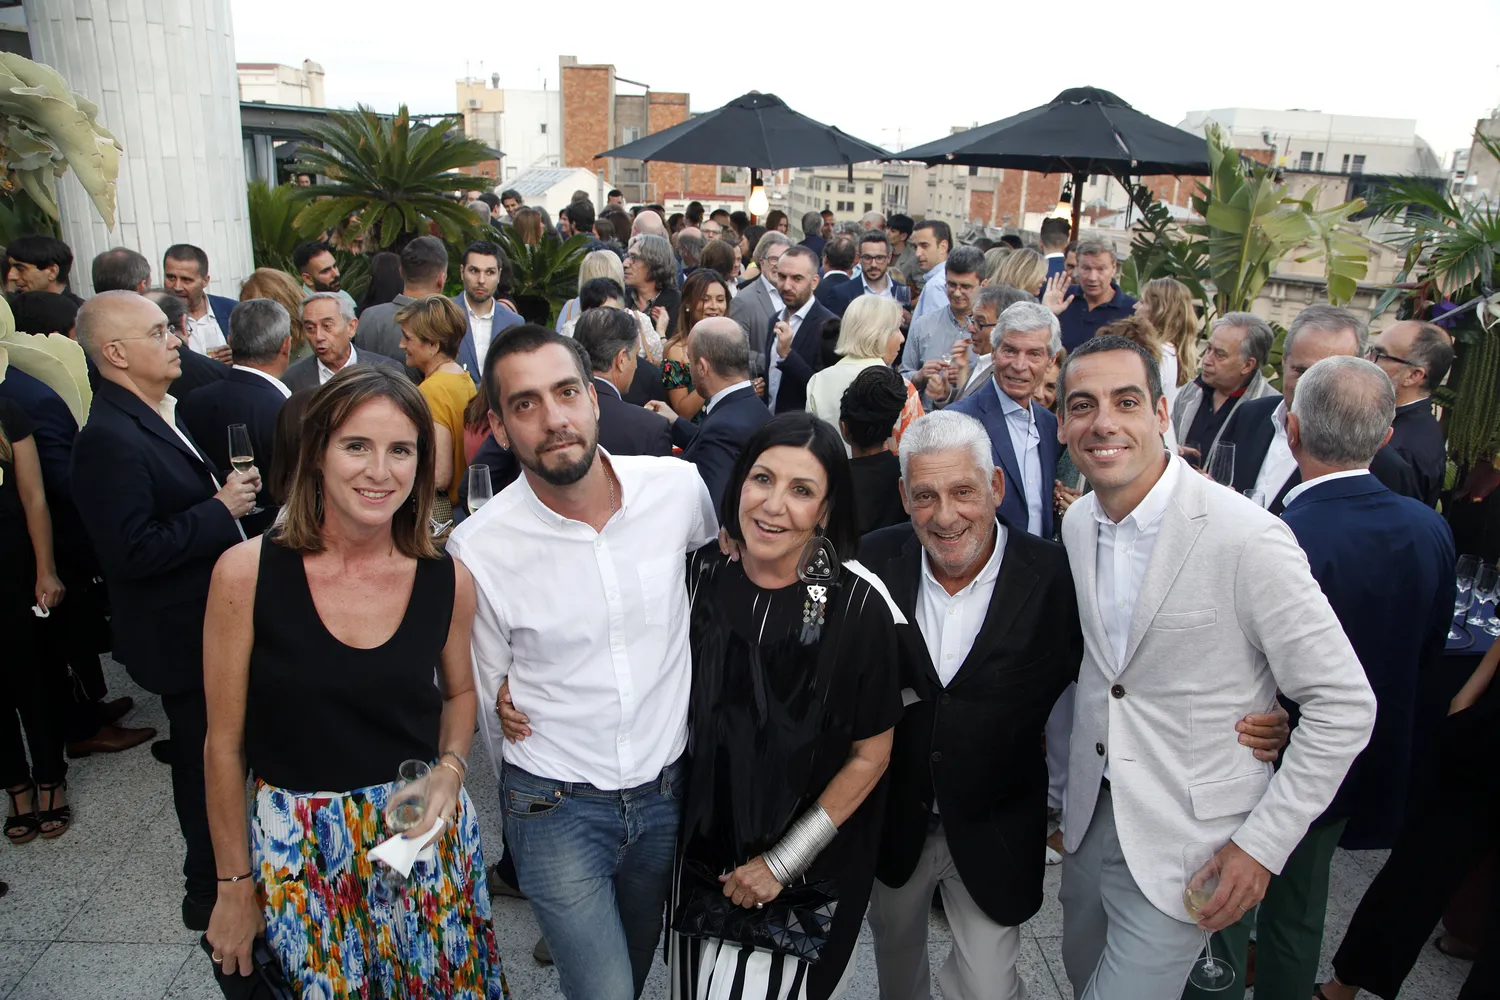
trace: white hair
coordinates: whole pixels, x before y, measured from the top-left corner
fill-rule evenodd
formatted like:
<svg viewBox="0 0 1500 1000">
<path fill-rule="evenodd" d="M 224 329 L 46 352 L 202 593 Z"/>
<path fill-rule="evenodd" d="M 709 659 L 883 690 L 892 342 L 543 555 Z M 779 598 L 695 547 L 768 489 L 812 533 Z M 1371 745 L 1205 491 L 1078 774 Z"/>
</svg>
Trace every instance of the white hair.
<svg viewBox="0 0 1500 1000">
<path fill-rule="evenodd" d="M 1347 467 L 1367 467 L 1383 443 L 1395 415 L 1396 401 L 1395 389 L 1386 373 L 1376 365 L 1361 358 L 1338 355 L 1326 358 L 1311 366 L 1297 381 L 1291 411 L 1298 418 L 1302 445 L 1310 457 L 1326 464 Z"/>
<path fill-rule="evenodd" d="M 902 434 L 899 446 L 899 460 L 902 479 L 907 480 L 911 458 L 918 456 L 949 450 L 967 450 L 975 466 L 986 481 L 991 479 L 995 469 L 990 438 L 983 424 L 977 418 L 949 409 L 928 413 L 912 422 Z"/>
<path fill-rule="evenodd" d="M 301 311 L 305 313 L 306 306 L 313 301 L 330 300 L 334 302 L 340 314 L 346 322 L 356 319 L 354 308 L 345 296 L 332 292 L 316 292 L 306 297 L 302 304 Z"/>
<path fill-rule="evenodd" d="M 1035 301 L 1020 301 L 1008 306 L 998 317 L 994 343 L 998 346 L 1008 332 L 1030 332 L 1045 329 L 1049 332 L 1049 354 L 1055 356 L 1062 348 L 1060 325 L 1056 315 L 1047 307 Z"/>
</svg>

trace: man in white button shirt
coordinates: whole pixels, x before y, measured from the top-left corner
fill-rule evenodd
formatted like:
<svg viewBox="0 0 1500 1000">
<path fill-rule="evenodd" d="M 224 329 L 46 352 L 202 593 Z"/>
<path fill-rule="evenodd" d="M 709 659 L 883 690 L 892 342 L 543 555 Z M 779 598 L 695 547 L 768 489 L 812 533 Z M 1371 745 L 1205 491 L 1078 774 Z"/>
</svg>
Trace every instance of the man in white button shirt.
<svg viewBox="0 0 1500 1000">
<path fill-rule="evenodd" d="M 570 1000 L 635 1000 L 644 984 L 663 923 L 679 823 L 690 676 L 685 555 L 716 537 L 718 526 L 707 491 L 693 466 L 673 458 L 608 455 L 597 448 L 598 409 L 588 360 L 576 342 L 538 326 L 517 326 L 492 348 L 487 386 L 491 430 L 522 464 L 523 475 L 454 531 L 448 549 L 472 568 L 479 597 L 473 636 L 474 667 L 483 705 L 479 723 L 499 773 L 507 846 Z M 498 715 L 502 699 L 522 714 L 522 740 L 506 744 Z"/>
<path fill-rule="evenodd" d="M 232 360 L 228 342 L 229 316 L 236 303 L 234 299 L 207 294 L 206 289 L 210 279 L 208 257 L 201 248 L 188 244 L 176 244 L 166 250 L 163 263 L 164 284 L 167 289 L 184 300 L 187 306 L 188 347 L 196 352 L 227 364 Z"/>
<path fill-rule="evenodd" d="M 524 322 L 518 314 L 499 304 L 495 298 L 505 260 L 504 251 L 492 241 L 475 241 L 466 248 L 461 259 L 461 279 L 465 290 L 453 299 L 465 312 L 467 328 L 456 359 L 478 386 L 480 381 L 482 364 L 493 336 L 506 329 Z"/>
<path fill-rule="evenodd" d="M 1060 373 L 1061 439 L 1095 490 L 1070 506 L 1062 531 L 1076 586 L 1084 643 L 1071 744 L 1063 862 L 1064 964 L 1078 1000 L 1155 1000 L 1178 996 L 1203 945 L 1205 934 L 1236 922 L 1262 899 L 1268 882 L 1330 802 L 1373 727 L 1375 699 L 1356 656 L 1288 527 L 1239 494 L 1208 481 L 1162 448 L 1168 413 L 1156 364 L 1142 347 L 1121 337 L 1097 336 L 1079 346 Z M 1224 734 L 1241 716 L 1273 706 L 1278 688 L 1304 710 L 1279 772 Z M 1188 913 L 1183 888 L 1201 871 L 1184 871 L 1184 850 L 1194 843 L 1214 851 L 1221 879 L 1210 901 Z"/>
</svg>

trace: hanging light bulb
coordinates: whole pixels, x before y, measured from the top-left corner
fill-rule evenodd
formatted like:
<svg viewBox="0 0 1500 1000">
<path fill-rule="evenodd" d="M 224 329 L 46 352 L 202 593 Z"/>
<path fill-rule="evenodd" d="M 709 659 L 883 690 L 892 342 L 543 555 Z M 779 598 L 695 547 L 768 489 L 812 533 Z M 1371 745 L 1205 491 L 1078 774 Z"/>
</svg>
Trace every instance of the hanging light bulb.
<svg viewBox="0 0 1500 1000">
<path fill-rule="evenodd" d="M 1067 219 L 1071 219 L 1072 207 L 1072 198 L 1071 183 L 1064 186 L 1058 202 L 1050 216 Z"/>
<path fill-rule="evenodd" d="M 765 216 L 769 210 L 769 204 L 760 172 L 757 168 L 756 170 L 752 170 L 750 195 L 747 200 L 747 208 L 750 214 L 757 217 Z"/>
</svg>

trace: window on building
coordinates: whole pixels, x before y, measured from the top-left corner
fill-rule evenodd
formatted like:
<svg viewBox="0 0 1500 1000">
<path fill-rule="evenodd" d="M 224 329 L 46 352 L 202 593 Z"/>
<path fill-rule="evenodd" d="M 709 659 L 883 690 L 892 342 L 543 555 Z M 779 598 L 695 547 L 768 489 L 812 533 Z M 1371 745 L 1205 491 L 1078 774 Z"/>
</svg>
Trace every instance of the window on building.
<svg viewBox="0 0 1500 1000">
<path fill-rule="evenodd" d="M 1316 164 L 1314 169 L 1320 172 L 1323 170 L 1324 158 L 1324 152 L 1318 152 L 1316 156 Z"/>
<path fill-rule="evenodd" d="M 831 210 L 831 204 L 826 198 L 823 203 L 824 210 Z"/>
<path fill-rule="evenodd" d="M 1343 154 L 1342 161 L 1341 172 L 1346 174 L 1349 172 L 1350 160 L 1350 154 Z"/>
<path fill-rule="evenodd" d="M 1313 152 L 1309 150 L 1305 150 L 1300 153 L 1299 169 L 1303 171 L 1308 171 L 1312 169 L 1313 157 Z"/>
<path fill-rule="evenodd" d="M 854 207 L 854 203 L 850 201 L 838 201 L 836 211 L 843 212 L 852 212 Z"/>
<path fill-rule="evenodd" d="M 870 202 L 864 202 L 864 211 L 867 213 L 873 211 L 873 204 Z"/>
<path fill-rule="evenodd" d="M 864 192 L 866 196 L 873 195 L 874 191 L 873 184 L 866 184 Z"/>
<path fill-rule="evenodd" d="M 1353 156 L 1350 171 L 1353 174 L 1362 174 L 1365 166 L 1366 157 L 1360 153 Z"/>
<path fill-rule="evenodd" d="M 540 134 L 547 134 L 547 123 L 543 122 L 544 123 L 540 123 Z"/>
<path fill-rule="evenodd" d="M 640 127 L 628 126 L 623 129 L 624 142 L 632 142 L 637 141 L 640 137 Z"/>
<path fill-rule="evenodd" d="M 968 168 L 968 176 L 978 176 L 978 172 L 979 170 L 978 166 L 970 165 Z"/>
</svg>

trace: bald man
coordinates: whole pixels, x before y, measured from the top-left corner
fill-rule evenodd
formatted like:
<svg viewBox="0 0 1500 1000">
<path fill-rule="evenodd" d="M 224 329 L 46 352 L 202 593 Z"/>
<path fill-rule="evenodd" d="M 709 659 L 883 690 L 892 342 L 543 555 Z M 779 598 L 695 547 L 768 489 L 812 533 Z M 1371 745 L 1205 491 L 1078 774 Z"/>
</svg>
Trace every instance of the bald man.
<svg viewBox="0 0 1500 1000">
<path fill-rule="evenodd" d="M 660 236 L 664 238 L 671 238 L 667 228 L 661 216 L 653 210 L 642 210 L 632 223 L 631 237 L 643 234 Z"/>
<path fill-rule="evenodd" d="M 245 538 L 237 520 L 252 508 L 261 478 L 255 469 L 226 476 L 211 466 L 175 415 L 176 400 L 167 390 L 181 372 L 181 345 L 160 306 L 132 291 L 116 290 L 95 295 L 78 312 L 75 336 L 100 374 L 90 413 L 74 444 L 71 471 L 72 497 L 97 553 L 112 602 L 113 654 L 143 688 L 161 696 L 175 742 L 184 752 L 172 754 L 174 803 L 187 848 L 182 919 L 188 929 L 206 931 L 216 896 L 217 874 L 206 814 L 202 748 L 207 730 L 203 683 L 202 630 L 211 573 L 219 554 Z"/>
<path fill-rule="evenodd" d="M 1418 498 L 1429 506 L 1435 506 L 1439 499 L 1445 476 L 1447 455 L 1445 435 L 1434 414 L 1431 396 L 1433 389 L 1442 383 L 1456 356 L 1449 334 L 1434 324 L 1406 319 L 1393 324 L 1370 342 L 1365 355 L 1387 374 L 1396 389 L 1396 409 L 1387 449 L 1399 455 L 1411 467 L 1416 483 Z"/>
<path fill-rule="evenodd" d="M 733 464 L 745 442 L 771 415 L 756 392 L 749 374 L 750 349 L 745 331 L 737 321 L 724 316 L 702 320 L 690 330 L 686 351 L 696 392 L 707 400 L 702 421 L 698 426 L 677 416 L 668 404 L 653 400 L 646 404 L 648 408 L 672 421 L 672 444 L 683 449 L 682 457 L 696 465 L 717 508 L 728 483 Z"/>
</svg>

